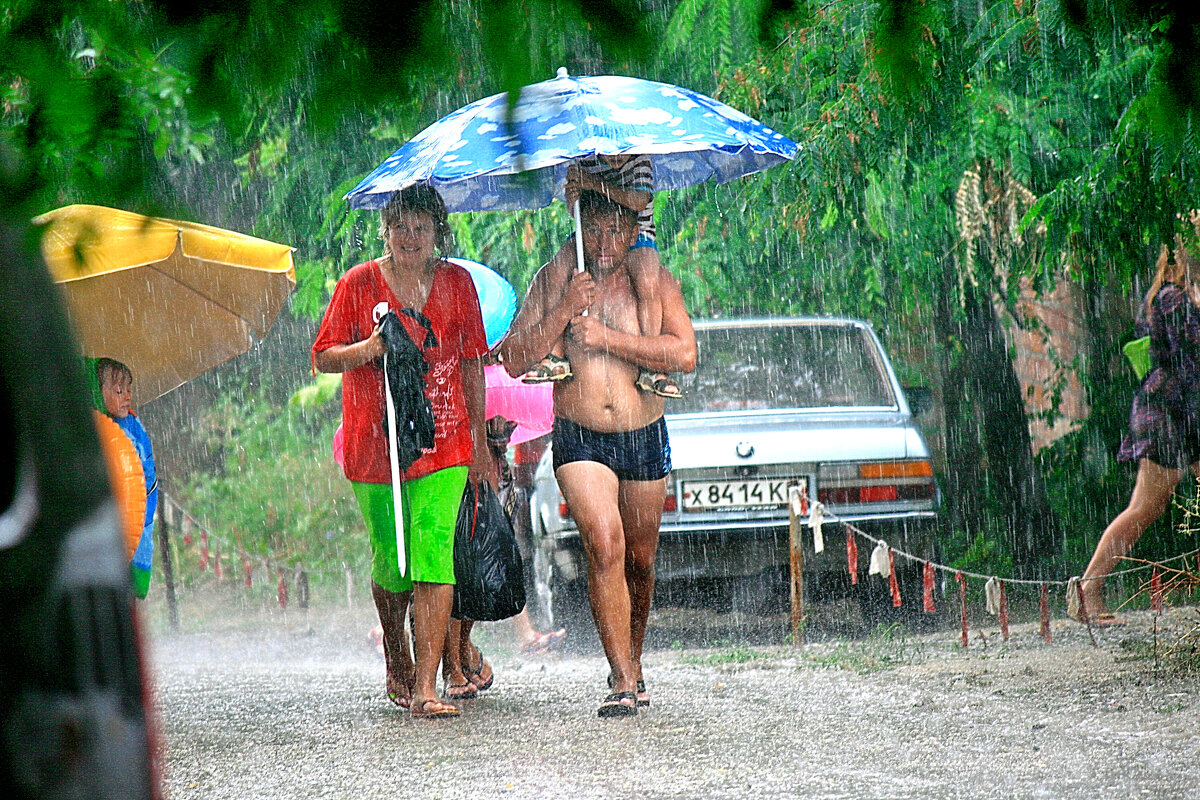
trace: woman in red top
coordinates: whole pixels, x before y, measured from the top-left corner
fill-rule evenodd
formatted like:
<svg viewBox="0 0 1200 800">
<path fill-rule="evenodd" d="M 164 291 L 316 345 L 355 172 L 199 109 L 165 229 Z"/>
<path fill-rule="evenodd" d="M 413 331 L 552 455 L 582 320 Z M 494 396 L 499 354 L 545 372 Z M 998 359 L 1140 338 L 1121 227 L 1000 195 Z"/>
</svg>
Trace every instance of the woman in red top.
<svg viewBox="0 0 1200 800">
<path fill-rule="evenodd" d="M 475 287 L 467 271 L 440 258 L 450 239 L 446 207 L 435 189 L 418 185 L 396 192 L 380 215 L 386 255 L 351 268 L 338 282 L 313 346 L 313 364 L 321 372 L 345 372 L 343 385 L 344 467 L 364 516 L 372 547 L 372 591 L 383 631 L 389 698 L 419 718 L 458 716 L 460 709 L 437 698 L 435 680 L 446 639 L 453 596 L 453 535 L 457 511 L 466 480 L 477 481 L 487 473 L 488 455 L 484 425 L 485 389 L 483 366 L 487 346 Z M 381 360 L 386 348 L 377 324 L 387 311 L 418 309 L 429 321 L 438 343 L 422 350 L 426 360 L 425 393 L 431 404 L 435 423 L 434 443 L 403 474 L 402 502 L 407 563 L 403 575 L 398 566 Z M 414 609 L 415 675 L 403 623 L 411 600 Z M 426 342 L 424 329 L 407 314 L 397 315 L 418 347 Z"/>
</svg>

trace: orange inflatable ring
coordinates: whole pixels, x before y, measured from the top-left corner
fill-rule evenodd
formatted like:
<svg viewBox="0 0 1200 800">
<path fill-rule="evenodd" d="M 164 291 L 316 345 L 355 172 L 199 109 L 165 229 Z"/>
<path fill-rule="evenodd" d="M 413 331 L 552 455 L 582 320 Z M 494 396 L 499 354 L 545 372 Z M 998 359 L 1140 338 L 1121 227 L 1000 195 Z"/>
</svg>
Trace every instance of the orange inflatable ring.
<svg viewBox="0 0 1200 800">
<path fill-rule="evenodd" d="M 146 509 L 146 495 L 144 474 L 140 458 L 131 440 L 117 424 L 105 414 L 94 411 L 95 423 L 105 457 L 111 486 L 119 509 L 127 559 L 132 559 L 142 534 Z"/>
</svg>

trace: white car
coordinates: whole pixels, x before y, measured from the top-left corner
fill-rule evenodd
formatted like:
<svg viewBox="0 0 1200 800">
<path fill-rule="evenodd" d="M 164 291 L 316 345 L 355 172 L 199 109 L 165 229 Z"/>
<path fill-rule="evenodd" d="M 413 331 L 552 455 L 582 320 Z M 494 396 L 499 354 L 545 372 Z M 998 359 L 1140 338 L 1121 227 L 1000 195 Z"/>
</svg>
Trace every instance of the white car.
<svg viewBox="0 0 1200 800">
<path fill-rule="evenodd" d="M 666 401 L 672 461 L 660 531 L 656 599 L 669 604 L 701 595 L 709 602 L 753 613 L 771 610 L 786 602 L 788 590 L 788 490 L 797 485 L 835 516 L 887 541 L 893 547 L 924 558 L 937 557 L 939 493 L 928 448 L 914 421 L 914 412 L 877 337 L 867 323 L 850 319 L 788 318 L 697 321 L 698 363 L 694 373 L 680 377 L 683 399 Z M 546 452 L 538 465 L 531 499 L 535 584 L 538 604 L 548 620 L 586 615 L 586 561 L 580 538 L 553 474 L 551 451 Z M 815 555 L 806 527 L 805 593 L 813 600 L 857 594 L 869 623 L 896 618 L 884 580 L 866 578 L 871 546 L 859 538 L 860 584 L 850 587 L 844 534 L 840 524 L 825 524 L 826 551 Z M 905 610 L 920 613 L 921 577 L 918 564 L 896 559 Z M 928 390 L 910 389 L 915 403 L 928 404 Z"/>
</svg>

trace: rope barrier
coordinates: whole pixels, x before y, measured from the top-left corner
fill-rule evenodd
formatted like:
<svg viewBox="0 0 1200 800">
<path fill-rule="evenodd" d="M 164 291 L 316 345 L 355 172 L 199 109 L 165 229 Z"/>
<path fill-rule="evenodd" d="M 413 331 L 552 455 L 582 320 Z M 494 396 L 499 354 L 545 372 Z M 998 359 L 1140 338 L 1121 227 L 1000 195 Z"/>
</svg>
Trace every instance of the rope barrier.
<svg viewBox="0 0 1200 800">
<path fill-rule="evenodd" d="M 1031 579 L 1001 578 L 1000 576 L 973 572 L 941 564 L 891 547 L 885 540 L 873 536 L 849 522 L 842 520 L 838 515 L 825 509 L 823 513 L 825 520 L 839 522 L 848 530 L 877 546 L 885 545 L 897 556 L 922 565 L 928 564 L 938 571 L 951 574 L 960 573 L 966 577 L 985 581 L 992 578 L 1003 580 L 1007 584 L 1038 586 L 1044 585 L 1066 587 L 1070 579 L 1051 579 L 1041 580 Z M 1114 571 L 1106 575 L 1087 578 L 1079 577 L 1079 581 L 1089 581 L 1150 570 L 1154 568 L 1154 563 L 1147 562 L 1139 566 Z M 1200 554 L 1200 548 L 1172 557 L 1156 563 L 1161 566 Z"/>
</svg>

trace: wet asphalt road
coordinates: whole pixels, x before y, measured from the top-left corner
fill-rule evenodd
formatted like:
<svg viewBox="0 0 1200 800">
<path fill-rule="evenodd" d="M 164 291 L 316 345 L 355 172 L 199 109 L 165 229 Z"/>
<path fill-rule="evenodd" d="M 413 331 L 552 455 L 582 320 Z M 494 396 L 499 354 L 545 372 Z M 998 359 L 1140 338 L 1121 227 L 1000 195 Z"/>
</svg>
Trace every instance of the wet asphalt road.
<svg viewBox="0 0 1200 800">
<path fill-rule="evenodd" d="M 1095 649 L 1080 626 L 1056 621 L 1054 645 L 1042 645 L 1033 625 L 1018 625 L 1006 647 L 991 628 L 964 653 L 953 630 L 925 636 L 826 641 L 794 649 L 739 626 L 728 630 L 728 643 L 713 644 L 711 634 L 689 638 L 694 619 L 672 632 L 670 613 L 656 615 L 660 639 L 674 642 L 647 655 L 646 675 L 654 706 L 634 720 L 597 719 L 607 668 L 590 645 L 529 660 L 517 656 L 507 624 L 485 626 L 478 637 L 497 671 L 496 686 L 478 700 L 465 702 L 461 719 L 414 722 L 384 699 L 382 663 L 364 639 L 373 620 L 369 607 L 307 616 L 274 614 L 150 638 L 165 754 L 164 780 L 170 799 L 343 798 L 639 798 L 1192 798 L 1200 796 L 1200 703 L 1197 678 L 1157 674 L 1151 661 L 1133 656 L 1149 625 L 1104 633 Z"/>
</svg>

